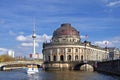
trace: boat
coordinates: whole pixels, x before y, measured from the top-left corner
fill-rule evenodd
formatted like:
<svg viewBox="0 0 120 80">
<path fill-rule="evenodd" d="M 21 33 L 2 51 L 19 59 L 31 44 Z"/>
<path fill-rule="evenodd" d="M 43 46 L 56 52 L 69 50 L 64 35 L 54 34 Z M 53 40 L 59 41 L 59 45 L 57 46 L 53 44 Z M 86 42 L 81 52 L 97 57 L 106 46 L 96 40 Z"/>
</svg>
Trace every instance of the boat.
<svg viewBox="0 0 120 80">
<path fill-rule="evenodd" d="M 28 66 L 27 64 L 27 74 L 35 74 L 39 72 L 39 70 L 37 66 L 38 65 L 33 64 L 29 64 Z"/>
</svg>

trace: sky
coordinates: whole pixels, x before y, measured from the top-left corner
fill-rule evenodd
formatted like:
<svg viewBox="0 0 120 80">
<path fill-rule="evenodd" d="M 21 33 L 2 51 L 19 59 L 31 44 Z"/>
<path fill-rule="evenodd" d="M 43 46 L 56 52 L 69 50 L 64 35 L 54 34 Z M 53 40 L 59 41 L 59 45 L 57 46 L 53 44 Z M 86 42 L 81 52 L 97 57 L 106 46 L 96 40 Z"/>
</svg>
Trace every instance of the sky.
<svg viewBox="0 0 120 80">
<path fill-rule="evenodd" d="M 35 19 L 36 29 L 37 38 L 36 39 L 36 51 L 41 54 L 42 54 L 42 43 L 47 40 L 49 42 L 55 30 L 60 27 L 61 24 L 65 23 L 69 23 L 80 32 L 80 36 L 82 41 L 86 40 L 84 35 L 88 35 L 88 36 L 87 40 L 91 42 L 92 44 L 101 46 L 102 47 L 106 47 L 105 42 L 107 42 L 107 46 L 110 47 L 116 47 L 120 49 L 120 0 L 0 0 L 0 54 L 4 54 L 5 53 L 9 50 L 11 50 L 15 51 L 15 56 L 28 56 L 33 51 L 32 46 L 33 39 L 32 38 L 33 25 L 34 23 L 33 19 Z"/>
</svg>

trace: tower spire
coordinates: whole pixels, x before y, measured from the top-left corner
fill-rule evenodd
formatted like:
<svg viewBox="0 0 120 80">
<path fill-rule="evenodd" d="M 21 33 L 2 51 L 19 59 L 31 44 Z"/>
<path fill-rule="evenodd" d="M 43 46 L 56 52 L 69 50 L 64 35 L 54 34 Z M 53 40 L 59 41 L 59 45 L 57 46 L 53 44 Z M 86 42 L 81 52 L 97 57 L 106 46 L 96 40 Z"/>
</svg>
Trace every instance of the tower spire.
<svg viewBox="0 0 120 80">
<path fill-rule="evenodd" d="M 35 21 L 35 17 L 33 20 L 33 33 L 35 33 L 36 29 L 35 31 L 36 26 Z"/>
<path fill-rule="evenodd" d="M 36 39 L 35 41 L 36 35 L 36 33 L 35 26 L 36 28 L 35 23 L 35 19 L 33 19 L 33 32 L 32 36 L 33 40 L 33 58 L 36 58 L 36 52 L 35 47 Z"/>
</svg>

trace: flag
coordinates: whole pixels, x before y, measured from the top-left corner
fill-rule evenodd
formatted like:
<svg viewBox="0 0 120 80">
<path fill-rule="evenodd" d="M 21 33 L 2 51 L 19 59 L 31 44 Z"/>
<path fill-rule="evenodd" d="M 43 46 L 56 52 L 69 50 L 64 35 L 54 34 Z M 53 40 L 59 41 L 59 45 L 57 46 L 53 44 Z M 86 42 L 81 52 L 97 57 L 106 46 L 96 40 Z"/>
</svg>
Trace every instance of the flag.
<svg viewBox="0 0 120 80">
<path fill-rule="evenodd" d="M 85 38 L 88 38 L 88 35 L 86 33 Z"/>
<path fill-rule="evenodd" d="M 107 45 L 108 44 L 106 40 L 105 45 Z"/>
</svg>

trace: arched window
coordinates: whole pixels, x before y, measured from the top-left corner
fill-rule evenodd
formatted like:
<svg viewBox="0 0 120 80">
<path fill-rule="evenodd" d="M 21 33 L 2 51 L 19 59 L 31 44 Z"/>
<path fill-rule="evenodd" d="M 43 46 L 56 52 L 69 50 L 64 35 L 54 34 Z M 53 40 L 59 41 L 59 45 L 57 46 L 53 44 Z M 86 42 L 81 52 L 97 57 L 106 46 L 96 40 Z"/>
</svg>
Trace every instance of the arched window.
<svg viewBox="0 0 120 80">
<path fill-rule="evenodd" d="M 62 54 L 60 57 L 60 61 L 64 61 L 64 58 Z"/>
<path fill-rule="evenodd" d="M 81 61 L 83 61 L 83 55 L 81 55 Z"/>
<path fill-rule="evenodd" d="M 71 55 L 68 55 L 68 61 L 71 61 Z"/>
<path fill-rule="evenodd" d="M 78 60 L 78 55 L 75 56 L 75 61 Z"/>
<path fill-rule="evenodd" d="M 54 54 L 53 59 L 55 62 L 56 60 L 56 56 Z"/>
<path fill-rule="evenodd" d="M 50 56 L 48 56 L 48 61 L 50 61 Z"/>
</svg>

